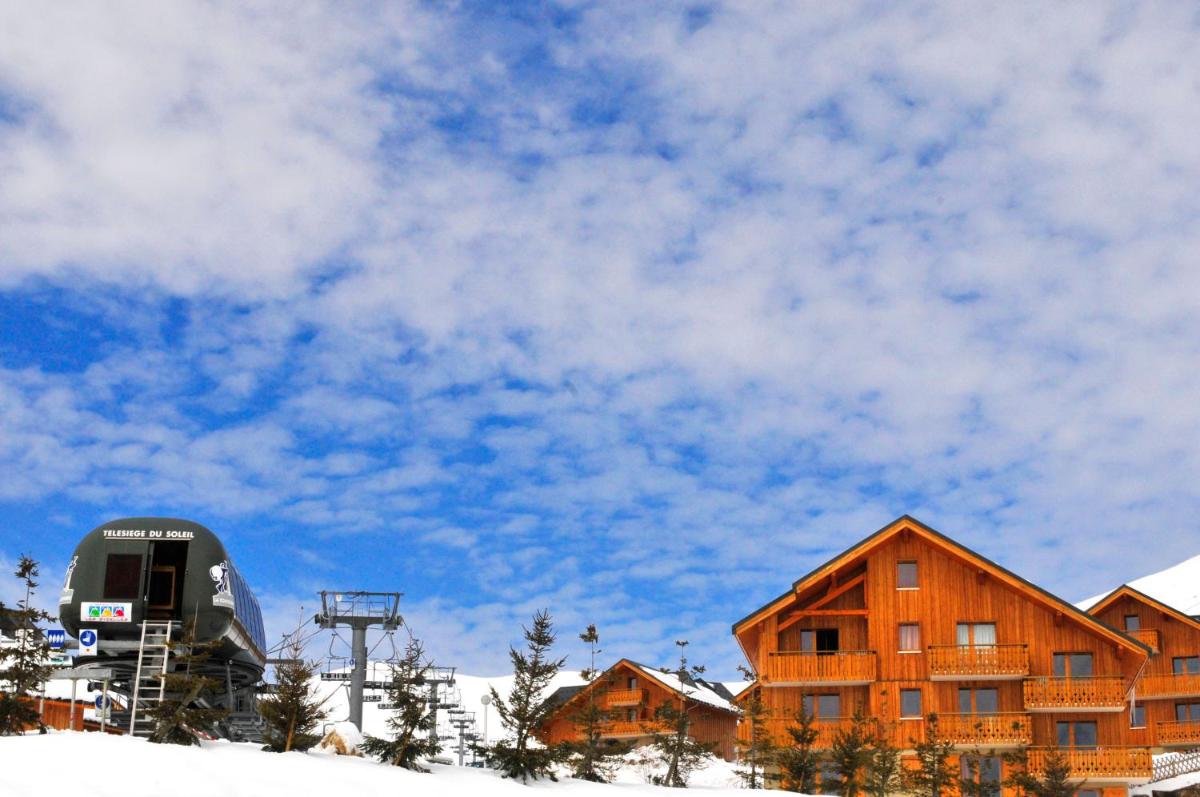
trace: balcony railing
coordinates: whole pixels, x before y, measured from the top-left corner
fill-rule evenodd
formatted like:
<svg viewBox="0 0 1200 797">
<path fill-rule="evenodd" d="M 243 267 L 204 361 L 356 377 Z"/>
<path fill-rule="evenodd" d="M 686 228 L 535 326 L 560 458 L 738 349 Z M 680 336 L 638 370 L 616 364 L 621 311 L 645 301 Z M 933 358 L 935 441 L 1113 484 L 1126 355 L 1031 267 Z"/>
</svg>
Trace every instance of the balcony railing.
<svg viewBox="0 0 1200 797">
<path fill-rule="evenodd" d="M 1177 745 L 1193 745 L 1200 744 L 1200 721 L 1171 721 L 1156 723 L 1156 743 L 1164 746 Z"/>
<path fill-rule="evenodd" d="M 1090 712 L 1118 712 L 1124 709 L 1126 692 L 1123 679 L 1119 676 L 1079 677 L 1040 677 L 1027 679 L 1024 683 L 1024 707 L 1029 711 Z"/>
<path fill-rule="evenodd" d="M 664 732 L 668 729 L 663 723 L 648 720 L 644 721 L 616 721 L 605 723 L 601 726 L 601 737 L 631 737 L 648 736 L 657 732 Z"/>
<path fill-rule="evenodd" d="M 995 714 L 938 714 L 938 728 L 940 736 L 956 745 L 986 748 L 997 748 L 1026 746 L 1032 743 L 1032 724 L 1030 715 L 1025 713 L 999 713 Z"/>
<path fill-rule="evenodd" d="M 1029 662 L 1026 644 L 1009 645 L 945 646 L 930 646 L 928 664 L 930 680 L 986 680 L 1019 679 L 1029 675 Z"/>
<path fill-rule="evenodd" d="M 1149 747 L 1104 747 L 1091 749 L 1058 748 L 1058 752 L 1064 756 L 1070 766 L 1070 781 L 1147 781 L 1152 777 L 1153 762 Z M 1054 750 L 1045 748 L 1028 750 L 1028 764 L 1030 772 L 1037 773 L 1044 771 L 1047 757 Z"/>
<path fill-rule="evenodd" d="M 1144 676 L 1135 686 L 1138 697 L 1142 699 L 1153 699 L 1200 696 L 1200 674 L 1169 674 L 1167 675 L 1152 675 Z"/>
<path fill-rule="evenodd" d="M 642 704 L 646 700 L 647 694 L 645 689 L 627 689 L 625 690 L 611 690 L 606 693 L 604 703 L 606 707 L 627 706 L 633 706 Z"/>
<path fill-rule="evenodd" d="M 875 651 L 843 651 L 821 652 L 778 651 L 769 654 L 766 669 L 762 676 L 763 683 L 768 686 L 818 685 L 864 685 L 876 681 L 877 657 Z"/>
<path fill-rule="evenodd" d="M 1146 645 L 1150 647 L 1154 653 L 1158 653 L 1160 649 L 1160 642 L 1159 644 L 1160 635 L 1158 629 L 1142 629 L 1138 630 L 1125 632 L 1130 636 Z"/>
<path fill-rule="evenodd" d="M 851 718 L 835 717 L 837 718 L 815 718 L 813 726 L 818 733 L 813 745 L 813 749 L 830 749 L 839 730 L 850 729 Z M 795 743 L 787 729 L 798 724 L 793 718 L 770 718 L 765 721 L 765 731 L 776 744 L 791 746 Z M 744 742 L 750 741 L 751 725 L 744 721 L 738 724 L 737 737 Z"/>
</svg>

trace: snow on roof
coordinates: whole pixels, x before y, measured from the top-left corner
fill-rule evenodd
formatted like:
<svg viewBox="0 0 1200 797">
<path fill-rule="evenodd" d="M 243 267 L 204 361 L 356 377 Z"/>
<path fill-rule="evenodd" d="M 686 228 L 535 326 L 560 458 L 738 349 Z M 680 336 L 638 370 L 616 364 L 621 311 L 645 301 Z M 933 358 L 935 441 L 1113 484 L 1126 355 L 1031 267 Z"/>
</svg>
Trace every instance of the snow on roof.
<svg viewBox="0 0 1200 797">
<path fill-rule="evenodd" d="M 1126 583 L 1127 585 L 1158 601 L 1174 608 L 1185 614 L 1193 616 L 1200 615 L 1200 554 L 1159 572 Z M 1086 610 L 1107 596 L 1111 590 L 1075 604 L 1080 608 Z"/>
<path fill-rule="evenodd" d="M 689 683 L 681 682 L 678 675 L 674 672 L 652 667 L 631 661 L 630 663 L 642 671 L 648 676 L 691 699 L 731 712 L 739 711 L 727 698 L 723 696 L 711 685 L 701 679 L 696 680 Z"/>
</svg>

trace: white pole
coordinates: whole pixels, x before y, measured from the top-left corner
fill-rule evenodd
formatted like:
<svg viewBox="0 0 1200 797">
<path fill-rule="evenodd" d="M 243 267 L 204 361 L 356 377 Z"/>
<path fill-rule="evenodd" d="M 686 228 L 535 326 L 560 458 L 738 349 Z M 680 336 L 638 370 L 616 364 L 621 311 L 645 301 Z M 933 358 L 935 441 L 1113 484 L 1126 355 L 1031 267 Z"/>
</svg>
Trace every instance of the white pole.
<svg viewBox="0 0 1200 797">
<path fill-rule="evenodd" d="M 68 721 L 68 726 L 67 730 L 73 730 L 76 701 L 76 695 L 77 679 L 72 677 L 71 682 L 72 683 L 70 706 Z"/>
<path fill-rule="evenodd" d="M 101 733 L 106 732 L 106 724 L 108 712 L 108 697 L 109 679 L 105 678 L 103 682 L 103 686 L 101 708 L 100 716 L 101 726 Z"/>
</svg>

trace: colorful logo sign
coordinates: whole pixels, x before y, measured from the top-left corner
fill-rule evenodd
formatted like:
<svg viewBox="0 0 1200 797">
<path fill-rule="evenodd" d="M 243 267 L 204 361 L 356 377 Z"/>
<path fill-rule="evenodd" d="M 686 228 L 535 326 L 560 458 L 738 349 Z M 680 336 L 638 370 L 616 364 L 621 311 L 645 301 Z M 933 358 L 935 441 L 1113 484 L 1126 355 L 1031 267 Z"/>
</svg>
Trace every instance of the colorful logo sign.
<svg viewBox="0 0 1200 797">
<path fill-rule="evenodd" d="M 80 619 L 91 622 L 131 622 L 132 603 L 111 603 L 81 602 Z"/>
</svg>

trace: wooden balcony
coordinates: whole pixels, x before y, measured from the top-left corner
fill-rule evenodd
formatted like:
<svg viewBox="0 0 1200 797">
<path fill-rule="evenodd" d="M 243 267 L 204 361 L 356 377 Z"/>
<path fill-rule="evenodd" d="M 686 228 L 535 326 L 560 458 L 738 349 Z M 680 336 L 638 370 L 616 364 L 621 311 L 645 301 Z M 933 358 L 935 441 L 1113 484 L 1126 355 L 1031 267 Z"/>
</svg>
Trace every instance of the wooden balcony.
<svg viewBox="0 0 1200 797">
<path fill-rule="evenodd" d="M 877 666 L 877 654 L 873 651 L 838 651 L 817 653 L 793 651 L 779 651 L 768 654 L 765 671 L 759 675 L 764 686 L 841 686 L 870 684 L 876 680 Z"/>
<path fill-rule="evenodd" d="M 1119 712 L 1125 709 L 1126 690 L 1121 676 L 1108 676 L 1081 678 L 1051 677 L 1028 678 L 1024 683 L 1024 702 L 1026 710 L 1037 712 Z"/>
<path fill-rule="evenodd" d="M 628 689 L 624 690 L 610 690 L 605 694 L 604 703 L 605 707 L 634 706 L 640 705 L 647 700 L 647 691 L 643 689 Z"/>
<path fill-rule="evenodd" d="M 1134 631 L 1127 631 L 1126 634 L 1143 643 L 1150 647 L 1153 653 L 1160 653 L 1160 632 L 1156 629 L 1141 629 Z"/>
<path fill-rule="evenodd" d="M 960 646 L 930 646 L 928 660 L 929 676 L 931 680 L 1019 680 L 1029 675 L 1028 647 L 1022 644 L 1012 645 Z"/>
<path fill-rule="evenodd" d="M 1167 675 L 1146 675 L 1135 686 L 1136 694 L 1139 699 L 1158 699 L 1200 696 L 1200 674 L 1171 674 Z"/>
<path fill-rule="evenodd" d="M 814 749 L 828 749 L 832 748 L 833 741 L 838 731 L 850 728 L 851 718 L 819 718 L 814 721 L 814 726 L 817 731 L 817 737 L 813 745 Z M 792 746 L 794 741 L 786 729 L 797 724 L 793 718 L 771 718 L 766 720 L 766 731 L 775 743 L 787 746 Z M 738 724 L 737 735 L 740 740 L 748 742 L 750 737 L 750 724 L 744 721 Z"/>
<path fill-rule="evenodd" d="M 667 729 L 665 725 L 651 720 L 643 721 L 616 721 L 605 723 L 602 727 L 601 736 L 607 738 L 631 738 L 651 735 L 656 732 L 665 732 Z"/>
<path fill-rule="evenodd" d="M 979 747 L 985 749 L 1000 749 L 1027 746 L 1032 743 L 1032 724 L 1030 715 L 1025 713 L 999 713 L 995 714 L 938 714 L 938 729 L 941 736 L 955 745 L 963 747 Z"/>
<path fill-rule="evenodd" d="M 1143 783 L 1152 779 L 1153 762 L 1149 747 L 1100 747 L 1092 749 L 1059 748 L 1058 751 L 1066 757 L 1071 769 L 1070 781 L 1075 782 L 1087 781 L 1091 783 L 1106 782 Z M 1048 748 L 1037 748 L 1028 750 L 1029 771 L 1038 774 L 1044 770 L 1046 758 L 1054 749 Z"/>
<path fill-rule="evenodd" d="M 1172 721 L 1168 722 L 1157 722 L 1156 727 L 1156 744 L 1163 746 L 1176 746 L 1180 745 L 1191 746 L 1200 744 L 1200 721 Z"/>
</svg>

